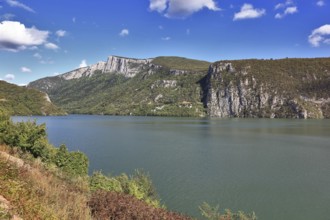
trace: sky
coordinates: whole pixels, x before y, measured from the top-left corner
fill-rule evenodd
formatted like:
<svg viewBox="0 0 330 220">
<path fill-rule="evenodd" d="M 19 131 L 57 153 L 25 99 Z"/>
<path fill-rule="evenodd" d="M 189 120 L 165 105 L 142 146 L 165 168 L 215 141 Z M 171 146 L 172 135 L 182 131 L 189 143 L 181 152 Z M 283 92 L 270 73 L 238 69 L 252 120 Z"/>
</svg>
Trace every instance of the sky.
<svg viewBox="0 0 330 220">
<path fill-rule="evenodd" d="M 136 58 L 151 58 L 159 56 L 177 56 L 210 61 L 257 58 L 258 59 L 271 59 L 306 57 L 330 57 L 330 0 L 147 0 L 0 0 L 0 79 L 19 85 L 23 85 L 40 78 L 64 73 L 77 68 L 93 64 L 99 61 L 106 61 L 108 56 L 113 55 Z"/>
</svg>

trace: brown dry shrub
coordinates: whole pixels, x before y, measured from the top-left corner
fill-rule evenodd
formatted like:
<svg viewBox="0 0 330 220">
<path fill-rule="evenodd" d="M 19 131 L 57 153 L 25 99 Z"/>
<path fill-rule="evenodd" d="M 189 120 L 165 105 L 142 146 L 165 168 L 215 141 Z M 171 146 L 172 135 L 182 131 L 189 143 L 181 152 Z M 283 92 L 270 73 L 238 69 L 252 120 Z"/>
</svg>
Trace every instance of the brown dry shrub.
<svg viewBox="0 0 330 220">
<path fill-rule="evenodd" d="M 92 194 L 89 204 L 93 219 L 100 220 L 133 220 L 131 219 L 138 220 L 191 220 L 191 218 L 177 213 L 171 212 L 161 208 L 156 208 L 132 196 L 114 192 L 97 191 Z"/>
</svg>

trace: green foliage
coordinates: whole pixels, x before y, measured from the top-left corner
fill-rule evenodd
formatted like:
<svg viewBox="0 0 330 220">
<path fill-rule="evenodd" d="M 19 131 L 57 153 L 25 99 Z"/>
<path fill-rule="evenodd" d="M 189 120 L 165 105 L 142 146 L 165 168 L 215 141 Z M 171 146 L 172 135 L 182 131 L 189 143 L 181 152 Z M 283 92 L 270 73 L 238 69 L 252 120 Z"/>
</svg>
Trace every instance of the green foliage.
<svg viewBox="0 0 330 220">
<path fill-rule="evenodd" d="M 126 174 L 122 174 L 118 176 L 114 177 L 108 177 L 104 175 L 100 172 L 94 172 L 90 179 L 90 187 L 92 191 L 102 190 L 106 191 L 117 192 L 126 194 L 131 195 L 135 197 L 140 200 L 142 200 L 155 207 L 160 207 L 160 202 L 157 194 L 150 178 L 147 174 L 137 169 L 132 176 L 127 176 Z"/>
<path fill-rule="evenodd" d="M 207 72 L 202 72 L 179 75 L 170 74 L 169 70 L 165 68 L 161 68 L 152 74 L 148 74 L 148 65 L 142 71 L 132 78 L 126 78 L 122 75 L 113 73 L 95 74 L 90 77 L 84 77 L 77 79 L 62 81 L 51 89 L 46 91 L 54 102 L 70 113 L 81 114 L 99 114 L 122 115 L 136 115 L 159 116 L 193 116 L 198 117 L 205 114 L 205 110 L 201 102 L 201 91 L 199 81 Z M 30 84 L 40 89 L 43 82 L 42 80 L 38 85 L 38 81 Z M 174 82 L 174 86 L 168 86 L 165 82 Z"/>
<path fill-rule="evenodd" d="M 88 159 L 86 155 L 80 152 L 69 152 L 66 146 L 62 145 L 58 148 L 56 148 L 49 143 L 47 137 L 46 132 L 46 128 L 45 124 L 37 125 L 36 121 L 30 122 L 25 122 L 13 123 L 8 116 L 0 112 L 0 144 L 5 144 L 11 147 L 18 147 L 22 152 L 29 153 L 36 158 L 41 158 L 41 160 L 47 163 L 53 163 L 67 174 L 75 176 L 86 176 L 88 171 Z"/>
<path fill-rule="evenodd" d="M 206 61 L 204 61 L 189 59 L 181 57 L 157 57 L 151 62 L 153 63 L 170 69 L 183 70 L 191 71 L 196 72 L 204 72 L 208 70 L 210 63 Z"/>
<path fill-rule="evenodd" d="M 218 205 L 214 207 L 210 206 L 208 203 L 204 202 L 199 208 L 202 216 L 209 220 L 257 220 L 257 217 L 253 211 L 251 214 L 245 214 L 244 212 L 240 211 L 237 212 L 239 213 L 233 213 L 231 210 L 227 209 L 226 209 L 222 215 L 219 211 L 219 205 Z"/>
<path fill-rule="evenodd" d="M 12 84 L 0 80 L 0 109 L 4 109 L 11 115 L 61 115 L 65 114 L 65 112 L 46 100 L 46 94 L 31 88 L 22 87 Z"/>
<path fill-rule="evenodd" d="M 83 176 L 87 175 L 88 169 L 88 159 L 86 155 L 80 152 L 69 152 L 67 148 L 63 143 L 57 150 L 53 158 L 53 161 L 57 167 L 61 168 L 65 172 L 75 176 Z"/>
</svg>

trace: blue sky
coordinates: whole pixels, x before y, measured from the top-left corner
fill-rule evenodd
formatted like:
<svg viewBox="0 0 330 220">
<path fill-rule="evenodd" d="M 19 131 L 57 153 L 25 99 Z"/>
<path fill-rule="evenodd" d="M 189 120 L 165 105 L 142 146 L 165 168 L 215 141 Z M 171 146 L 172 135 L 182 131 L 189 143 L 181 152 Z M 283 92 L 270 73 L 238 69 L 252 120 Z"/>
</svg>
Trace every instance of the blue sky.
<svg viewBox="0 0 330 220">
<path fill-rule="evenodd" d="M 21 85 L 40 78 L 66 72 L 79 67 L 92 64 L 105 59 L 110 55 L 115 55 L 138 58 L 149 58 L 159 56 L 180 56 L 211 61 L 230 59 L 258 58 L 263 59 L 293 57 L 330 57 L 330 0 L 210 0 L 55 0 L 39 1 L 17 0 L 0 0 L 0 79 L 13 83 Z"/>
</svg>

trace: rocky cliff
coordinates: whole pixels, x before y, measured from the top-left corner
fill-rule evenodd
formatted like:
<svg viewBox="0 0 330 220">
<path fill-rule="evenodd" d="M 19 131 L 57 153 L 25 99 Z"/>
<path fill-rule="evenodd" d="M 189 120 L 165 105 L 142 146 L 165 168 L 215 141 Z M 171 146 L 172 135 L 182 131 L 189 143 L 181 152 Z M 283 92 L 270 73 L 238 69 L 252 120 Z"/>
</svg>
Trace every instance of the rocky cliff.
<svg viewBox="0 0 330 220">
<path fill-rule="evenodd" d="M 330 91 L 330 59 L 320 59 L 316 60 L 308 59 L 287 59 L 283 60 L 251 60 L 220 62 L 215 63 L 210 66 L 206 81 L 206 98 L 203 105 L 207 106 L 208 115 L 212 117 L 255 117 L 278 118 L 320 118 L 329 117 Z"/>
<path fill-rule="evenodd" d="M 135 59 L 110 56 L 106 62 L 100 62 L 94 65 L 68 72 L 58 76 L 41 79 L 29 84 L 29 87 L 34 87 L 49 94 L 51 100 L 70 113 L 137 115 L 198 116 L 225 117 L 252 117 L 275 118 L 330 118 L 330 58 L 304 59 L 254 60 L 219 61 L 211 64 L 207 62 L 177 57 L 159 57 L 152 59 Z"/>
</svg>

